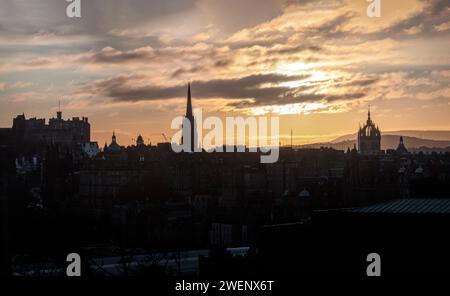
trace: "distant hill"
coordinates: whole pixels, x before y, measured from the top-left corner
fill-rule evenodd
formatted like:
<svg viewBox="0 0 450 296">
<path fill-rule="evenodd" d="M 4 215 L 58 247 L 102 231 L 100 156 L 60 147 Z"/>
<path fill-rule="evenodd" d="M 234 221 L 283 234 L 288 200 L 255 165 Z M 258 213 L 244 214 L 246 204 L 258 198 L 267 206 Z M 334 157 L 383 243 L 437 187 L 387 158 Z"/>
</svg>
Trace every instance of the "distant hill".
<svg viewBox="0 0 450 296">
<path fill-rule="evenodd" d="M 416 138 L 432 140 L 437 141 L 450 141 L 450 131 L 431 131 L 421 130 L 423 131 L 415 130 L 400 130 L 398 131 L 382 131 L 382 135 L 401 135 L 405 137 L 409 137 Z M 337 143 L 352 140 L 356 140 L 356 133 L 350 134 L 339 137 L 331 141 L 331 143 Z"/>
<path fill-rule="evenodd" d="M 382 135 L 381 144 L 383 150 L 394 149 L 398 146 L 400 137 L 402 134 L 406 148 L 414 151 L 421 150 L 429 150 L 433 148 L 440 150 L 446 149 L 450 151 L 450 140 L 440 140 L 426 139 L 417 137 L 405 136 L 406 133 L 399 134 L 395 135 L 387 133 Z M 302 148 L 310 148 L 331 147 L 338 150 L 347 150 L 347 148 L 352 148 L 356 143 L 356 134 L 351 136 L 344 136 L 330 142 L 318 143 L 299 146 Z M 437 134 L 434 136 L 440 137 L 444 135 Z M 450 131 L 446 133 L 450 135 Z"/>
</svg>

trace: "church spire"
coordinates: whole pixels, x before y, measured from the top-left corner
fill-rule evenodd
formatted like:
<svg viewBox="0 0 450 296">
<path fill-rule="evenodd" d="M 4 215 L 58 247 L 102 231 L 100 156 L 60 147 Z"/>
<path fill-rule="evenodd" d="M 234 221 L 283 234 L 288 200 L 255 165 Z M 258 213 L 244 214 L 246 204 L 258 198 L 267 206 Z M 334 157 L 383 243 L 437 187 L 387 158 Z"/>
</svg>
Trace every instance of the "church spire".
<svg viewBox="0 0 450 296">
<path fill-rule="evenodd" d="M 370 106 L 369 104 L 368 111 L 368 121 L 371 121 L 371 114 L 370 110 Z"/>
<path fill-rule="evenodd" d="M 190 130 L 188 131 L 190 136 L 190 148 L 189 152 L 195 152 L 195 151 L 197 147 L 197 128 L 195 120 L 193 113 L 192 104 L 191 89 L 191 85 L 189 81 L 188 86 L 187 101 L 186 114 L 185 118 L 189 120 L 190 124 Z M 188 141 L 182 137 L 181 142 L 183 144 Z M 183 129 L 188 127 L 183 127 Z"/>
<path fill-rule="evenodd" d="M 193 116 L 192 107 L 191 90 L 191 86 L 189 81 L 188 86 L 187 100 L 186 117 L 188 118 L 192 118 Z"/>
</svg>

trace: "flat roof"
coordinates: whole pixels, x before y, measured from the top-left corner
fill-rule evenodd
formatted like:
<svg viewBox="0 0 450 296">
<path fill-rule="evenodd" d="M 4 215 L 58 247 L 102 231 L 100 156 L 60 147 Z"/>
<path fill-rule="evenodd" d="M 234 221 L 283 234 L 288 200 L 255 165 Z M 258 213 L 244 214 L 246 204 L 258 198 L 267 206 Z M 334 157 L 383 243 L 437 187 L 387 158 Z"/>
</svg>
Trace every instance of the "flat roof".
<svg viewBox="0 0 450 296">
<path fill-rule="evenodd" d="M 450 198 L 421 198 L 419 199 L 403 199 L 395 200 L 375 205 L 364 207 L 352 209 L 347 210 L 350 212 L 357 213 L 382 213 L 403 214 L 401 213 L 410 214 L 450 214 Z"/>
</svg>

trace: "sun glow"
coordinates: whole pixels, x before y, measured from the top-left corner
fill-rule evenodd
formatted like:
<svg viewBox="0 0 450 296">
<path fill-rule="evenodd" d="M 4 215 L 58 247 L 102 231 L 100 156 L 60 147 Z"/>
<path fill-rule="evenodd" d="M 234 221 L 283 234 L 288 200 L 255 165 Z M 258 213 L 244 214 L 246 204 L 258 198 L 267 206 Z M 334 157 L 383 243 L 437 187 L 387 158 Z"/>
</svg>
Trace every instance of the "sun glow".
<svg viewBox="0 0 450 296">
<path fill-rule="evenodd" d="M 290 76 L 303 74 L 306 75 L 310 75 L 306 79 L 291 81 L 284 82 L 279 84 L 279 86 L 294 88 L 307 84 L 333 79 L 336 75 L 331 72 L 327 72 L 317 69 L 321 65 L 309 63 L 304 63 L 298 62 L 300 63 L 294 63 L 279 65 L 276 71 L 277 73 L 286 75 Z"/>
<path fill-rule="evenodd" d="M 275 72 L 286 75 L 291 76 L 304 74 L 306 78 L 292 81 L 287 81 L 276 84 L 276 86 L 295 89 L 304 86 L 312 86 L 314 89 L 316 84 L 321 84 L 336 77 L 334 72 L 326 72 L 321 70 L 311 69 L 315 65 L 302 63 L 291 63 L 280 65 Z M 330 106 L 328 102 L 324 101 L 320 101 L 318 102 L 308 102 L 280 105 L 275 105 L 256 107 L 248 109 L 247 113 L 257 116 L 273 113 L 281 115 L 298 114 L 304 114 L 319 113 L 328 110 Z M 304 90 L 304 94 L 308 94 L 309 90 Z"/>
<path fill-rule="evenodd" d="M 298 63 L 294 63 L 279 65 L 277 68 L 277 72 L 281 74 L 290 75 L 297 75 L 302 72 L 307 71 L 305 70 L 311 69 L 312 64 L 300 63 L 302 62 Z"/>
<path fill-rule="evenodd" d="M 298 114 L 308 114 L 322 110 L 327 108 L 326 102 L 315 102 L 313 103 L 299 103 L 284 105 L 276 105 L 259 107 L 251 108 L 250 113 L 255 116 L 260 116 L 268 114 L 273 113 L 281 115 Z"/>
</svg>

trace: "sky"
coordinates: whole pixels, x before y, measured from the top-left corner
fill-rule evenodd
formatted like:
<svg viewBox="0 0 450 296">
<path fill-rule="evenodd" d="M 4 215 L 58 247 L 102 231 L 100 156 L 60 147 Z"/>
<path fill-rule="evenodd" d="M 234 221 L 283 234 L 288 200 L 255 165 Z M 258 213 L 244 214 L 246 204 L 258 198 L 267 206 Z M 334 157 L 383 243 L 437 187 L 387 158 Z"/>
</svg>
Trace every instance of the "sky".
<svg viewBox="0 0 450 296">
<path fill-rule="evenodd" d="M 116 132 L 119 144 L 128 145 L 141 133 L 147 143 L 163 142 L 163 132 L 169 137 L 175 133 L 170 127 L 173 118 L 185 113 L 187 83 L 191 81 L 194 108 L 202 108 L 204 116 L 280 116 L 281 144 L 288 144 L 292 128 L 296 145 L 331 140 L 345 134 L 356 132 L 358 125 L 366 120 L 369 104 L 372 111 L 372 118 L 382 131 L 399 130 L 450 130 L 450 0 L 381 0 L 381 18 L 369 18 L 365 12 L 369 3 L 365 0 L 136 0 L 81 0 L 81 18 L 67 18 L 66 13 L 67 2 L 63 0 L 0 0 L 0 127 L 10 127 L 14 116 L 24 113 L 27 117 L 54 118 L 60 102 L 63 117 L 88 116 L 91 124 L 92 138 L 102 145 Z"/>
</svg>

